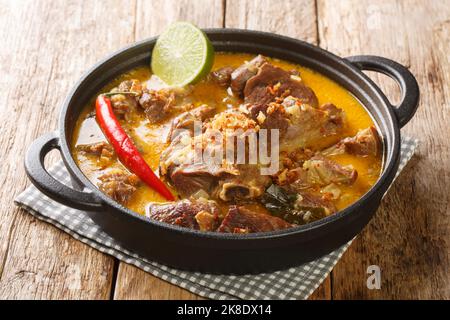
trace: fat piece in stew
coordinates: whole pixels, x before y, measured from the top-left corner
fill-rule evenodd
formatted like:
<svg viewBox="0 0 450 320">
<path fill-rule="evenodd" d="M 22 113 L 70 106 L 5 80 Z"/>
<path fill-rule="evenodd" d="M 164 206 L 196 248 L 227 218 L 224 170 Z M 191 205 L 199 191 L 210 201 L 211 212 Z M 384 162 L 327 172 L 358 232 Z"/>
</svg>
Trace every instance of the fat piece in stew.
<svg viewBox="0 0 450 320">
<path fill-rule="evenodd" d="M 111 97 L 112 108 L 120 123 L 148 164 L 177 197 L 176 201 L 168 202 L 124 167 L 101 131 L 96 121 L 93 101 L 88 104 L 78 119 L 72 145 L 72 153 L 81 170 L 104 193 L 126 207 L 151 219 L 196 230 L 242 234 L 280 230 L 311 222 L 333 214 L 355 202 L 372 187 L 380 175 L 382 160 L 382 141 L 370 117 L 364 108 L 349 92 L 321 74 L 307 68 L 260 55 L 229 53 L 217 53 L 212 71 L 206 79 L 182 88 L 169 88 L 144 65 L 119 76 L 101 92 L 116 92 Z M 262 148 L 267 148 L 263 158 Z"/>
</svg>

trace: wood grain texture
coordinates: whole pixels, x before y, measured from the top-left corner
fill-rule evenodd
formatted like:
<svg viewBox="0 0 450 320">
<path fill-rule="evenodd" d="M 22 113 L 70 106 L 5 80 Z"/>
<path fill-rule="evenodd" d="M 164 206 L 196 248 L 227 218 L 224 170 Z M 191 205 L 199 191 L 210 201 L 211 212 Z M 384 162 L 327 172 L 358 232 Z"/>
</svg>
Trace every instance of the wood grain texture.
<svg viewBox="0 0 450 320">
<path fill-rule="evenodd" d="M 0 33 L 2 44 L 0 48 L 0 89 L 3 93 L 0 97 L 0 115 L 5 121 L 1 121 L 0 149 L 0 160 L 2 164 L 0 175 L 1 185 L 5 187 L 0 188 L 0 274 L 0 298 L 54 299 L 71 298 L 106 299 L 110 296 L 113 265 L 113 259 L 71 238 L 61 231 L 35 219 L 13 205 L 13 198 L 29 184 L 23 169 L 23 160 L 26 148 L 36 138 L 42 134 L 56 129 L 59 107 L 69 89 L 87 68 L 101 57 L 133 40 L 133 7 L 119 7 L 120 3 L 84 1 L 0 1 Z M 106 16 L 118 26 L 113 30 L 109 24 L 101 23 L 96 18 Z"/>
<path fill-rule="evenodd" d="M 318 40 L 316 22 L 317 24 L 315 1 L 308 0 L 286 1 L 258 0 L 226 0 L 226 13 L 225 26 L 229 28 L 237 28 L 250 29 L 275 33 L 293 37 L 313 43 L 317 43 Z"/>
<path fill-rule="evenodd" d="M 113 299 L 136 300 L 151 299 L 166 300 L 170 300 L 174 299 L 179 300 L 193 300 L 202 299 L 202 298 L 186 290 L 150 275 L 142 270 L 130 265 L 121 262 L 119 269 L 115 294 Z"/>
<path fill-rule="evenodd" d="M 450 299 L 450 280 L 448 276 L 450 268 L 450 193 L 448 189 L 450 184 L 449 118 L 450 72 L 449 56 L 450 46 L 450 1 L 397 1 L 347 0 L 343 1 L 318 1 L 320 45 L 325 48 L 342 56 L 357 54 L 373 54 L 388 57 L 408 66 L 417 78 L 421 91 L 421 102 L 415 117 L 401 132 L 421 139 L 418 155 L 394 184 L 375 217 L 353 244 L 333 272 L 333 298 L 339 299 L 368 298 L 406 299 L 411 298 Z M 381 290 L 368 290 L 366 286 L 368 265 L 378 265 L 381 269 Z M 379 77 L 374 77 L 389 96 L 398 96 L 398 88 L 388 84 Z"/>
<path fill-rule="evenodd" d="M 221 0 L 138 0 L 136 13 L 135 36 L 136 41 L 146 38 L 158 35 L 162 31 L 171 23 L 177 21 L 188 21 L 202 28 L 218 28 L 223 27 L 224 19 L 225 1 Z"/>
<path fill-rule="evenodd" d="M 155 1 L 138 1 L 136 9 L 135 38 L 136 41 L 159 34 L 167 25 L 177 20 L 190 21 L 203 28 L 212 27 L 222 27 L 224 14 L 224 2 L 220 0 L 191 0 L 187 1 L 169 0 L 159 0 Z M 164 281 L 133 266 L 120 263 L 117 276 L 114 292 L 114 299 L 197 299 L 198 297 L 188 291 Z"/>
<path fill-rule="evenodd" d="M 327 276 L 327 277 L 319 286 L 309 298 L 311 300 L 330 300 L 332 299 L 331 280 L 331 274 Z"/>
</svg>

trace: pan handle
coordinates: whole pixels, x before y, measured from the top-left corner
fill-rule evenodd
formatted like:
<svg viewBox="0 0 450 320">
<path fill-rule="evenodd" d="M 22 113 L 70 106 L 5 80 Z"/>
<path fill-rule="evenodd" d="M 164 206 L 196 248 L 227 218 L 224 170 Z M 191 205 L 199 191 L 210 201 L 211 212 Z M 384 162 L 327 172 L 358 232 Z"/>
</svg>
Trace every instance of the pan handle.
<svg viewBox="0 0 450 320">
<path fill-rule="evenodd" d="M 92 211 L 100 211 L 102 208 L 102 201 L 92 193 L 84 192 L 75 190 L 65 185 L 54 178 L 49 174 L 45 168 L 44 161 L 45 156 L 52 150 L 56 149 L 60 150 L 59 138 L 56 132 L 51 132 L 40 137 L 34 141 L 28 150 L 25 159 L 25 169 L 28 176 L 32 183 L 43 193 L 54 200 L 60 203 L 76 209 Z"/>
<path fill-rule="evenodd" d="M 402 97 L 400 104 L 392 107 L 396 115 L 400 127 L 406 125 L 416 112 L 418 106 L 420 93 L 417 81 L 410 71 L 404 66 L 392 60 L 378 56 L 364 55 L 355 56 L 347 57 L 346 59 L 359 69 L 380 72 L 394 79 L 400 86 Z"/>
</svg>

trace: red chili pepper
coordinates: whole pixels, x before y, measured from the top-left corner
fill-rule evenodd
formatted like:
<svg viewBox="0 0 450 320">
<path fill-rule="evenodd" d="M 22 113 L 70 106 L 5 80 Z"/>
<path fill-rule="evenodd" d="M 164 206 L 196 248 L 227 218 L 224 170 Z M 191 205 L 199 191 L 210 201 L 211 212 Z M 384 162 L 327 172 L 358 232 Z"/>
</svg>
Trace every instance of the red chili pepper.
<svg viewBox="0 0 450 320">
<path fill-rule="evenodd" d="M 175 198 L 167 187 L 155 174 L 145 161 L 129 137 L 121 126 L 113 112 L 110 99 L 103 95 L 98 95 L 96 102 L 96 118 L 103 132 L 108 140 L 112 145 L 120 161 L 132 172 L 148 185 L 159 193 L 169 201 L 174 201 Z"/>
</svg>

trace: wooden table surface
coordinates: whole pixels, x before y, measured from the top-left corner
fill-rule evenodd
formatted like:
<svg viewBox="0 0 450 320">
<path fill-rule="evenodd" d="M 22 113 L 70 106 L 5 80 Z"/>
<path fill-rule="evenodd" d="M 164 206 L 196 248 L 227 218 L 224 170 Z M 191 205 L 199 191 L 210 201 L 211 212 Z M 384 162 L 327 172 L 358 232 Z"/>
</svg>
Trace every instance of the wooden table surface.
<svg viewBox="0 0 450 320">
<path fill-rule="evenodd" d="M 157 34 L 173 20 L 188 20 L 202 27 L 233 27 L 269 31 L 309 41 L 341 56 L 368 54 L 385 56 L 408 66 L 417 78 L 421 89 L 421 102 L 417 114 L 401 132 L 421 139 L 417 155 L 394 184 L 375 217 L 351 246 L 329 276 L 311 297 L 317 299 L 450 298 L 450 117 L 450 36 L 450 1 L 399 0 L 395 1 L 353 0 L 337 1 L 314 0 L 279 1 L 221 0 L 181 1 L 177 0 L 93 1 L 14 1 L 0 0 L 0 129 L 0 299 L 195 299 L 199 297 L 95 250 L 48 224 L 37 220 L 14 205 L 13 198 L 30 184 L 23 170 L 23 160 L 26 147 L 37 137 L 56 128 L 60 105 L 71 87 L 87 68 L 106 55 L 124 46 Z M 366 285 L 368 265 L 378 265 L 381 270 L 381 290 L 369 290 Z M 401 96 L 394 82 L 384 76 L 372 75 L 394 103 Z"/>
</svg>

